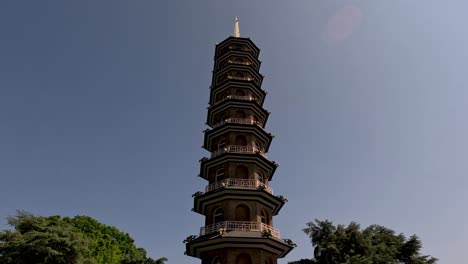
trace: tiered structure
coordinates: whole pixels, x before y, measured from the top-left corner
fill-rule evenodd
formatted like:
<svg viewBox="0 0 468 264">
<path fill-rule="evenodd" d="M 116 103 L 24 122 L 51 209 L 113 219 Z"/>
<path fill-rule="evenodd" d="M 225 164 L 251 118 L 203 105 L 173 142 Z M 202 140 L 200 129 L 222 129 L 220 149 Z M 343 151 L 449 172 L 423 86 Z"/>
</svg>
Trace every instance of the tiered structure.
<svg viewBox="0 0 468 264">
<path fill-rule="evenodd" d="M 289 239 L 281 239 L 279 230 L 273 227 L 272 216 L 277 215 L 286 200 L 283 196 L 275 196 L 269 184 L 278 165 L 266 157 L 273 136 L 264 130 L 269 113 L 263 107 L 266 92 L 261 88 L 263 77 L 260 73 L 259 48 L 248 38 L 240 38 L 239 27 L 236 17 L 234 35 L 216 45 L 215 59 L 207 122 L 211 129 L 205 129 L 204 148 L 211 152 L 210 158 L 201 159 L 200 176 L 209 182 L 204 192 L 194 193 L 194 211 L 205 216 L 205 226 L 201 228 L 199 236 L 191 236 L 186 239 L 186 254 L 202 259 L 202 264 L 277 264 L 277 258 L 284 257 L 295 245 Z"/>
</svg>

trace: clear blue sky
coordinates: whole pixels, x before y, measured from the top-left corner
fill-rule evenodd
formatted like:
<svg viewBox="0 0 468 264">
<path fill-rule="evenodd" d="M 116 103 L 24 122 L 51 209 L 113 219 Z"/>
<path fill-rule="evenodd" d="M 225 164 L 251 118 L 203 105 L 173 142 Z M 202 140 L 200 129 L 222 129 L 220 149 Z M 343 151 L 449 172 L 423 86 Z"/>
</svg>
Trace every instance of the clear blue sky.
<svg viewBox="0 0 468 264">
<path fill-rule="evenodd" d="M 412 1 L 404 0 L 366 1 L 325 0 L 287 1 L 176 1 L 0 1 L 0 229 L 7 228 L 4 218 L 20 208 L 39 215 L 88 215 L 127 232 L 154 257 L 167 256 L 172 264 L 196 264 L 199 260 L 184 256 L 184 237 L 198 232 L 204 218 L 192 212 L 192 194 L 203 189 L 206 182 L 197 177 L 200 158 L 209 154 L 201 149 L 215 45 L 231 34 L 235 15 L 239 16 L 242 35 L 251 37 L 261 49 L 262 72 L 265 76 L 264 87 L 268 92 L 266 108 L 272 112 L 267 129 L 276 135 L 268 156 L 280 164 L 272 183 L 275 192 L 286 196 L 290 200 L 274 220 L 283 237 L 292 239 L 299 245 L 282 263 L 312 256 L 311 244 L 301 230 L 308 221 L 318 218 L 344 224 L 355 221 L 363 225 L 380 224 L 408 235 L 416 233 L 423 240 L 423 252 L 440 258 L 440 264 L 465 263 L 468 244 L 468 159 L 468 55 L 467 4 L 465 0 L 440 1 L 436 0 Z"/>
</svg>

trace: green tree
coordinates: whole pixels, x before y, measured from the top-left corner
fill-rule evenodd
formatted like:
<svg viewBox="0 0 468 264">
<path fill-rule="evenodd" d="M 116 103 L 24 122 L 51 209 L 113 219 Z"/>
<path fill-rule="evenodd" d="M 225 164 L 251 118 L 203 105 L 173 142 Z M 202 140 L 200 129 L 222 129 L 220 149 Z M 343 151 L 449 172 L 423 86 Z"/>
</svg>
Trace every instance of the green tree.
<svg viewBox="0 0 468 264">
<path fill-rule="evenodd" d="M 167 259 L 163 258 L 156 260 L 147 257 L 145 249 L 136 247 L 132 238 L 126 233 L 121 232 L 117 228 L 103 224 L 88 216 L 76 216 L 72 218 L 56 216 L 44 217 L 38 216 L 22 211 L 18 211 L 17 215 L 8 218 L 8 224 L 12 226 L 14 230 L 0 231 L 0 264 L 7 264 L 74 264 L 164 264 Z"/>
<path fill-rule="evenodd" d="M 36 217 L 29 213 L 23 211 L 19 211 L 15 217 L 8 217 L 8 224 L 14 228 L 14 231 L 9 231 L 0 232 L 0 263 L 5 264 L 34 264 L 51 263 L 64 264 L 93 263 L 91 259 L 84 257 L 87 252 L 87 240 L 71 226 L 61 221 L 60 217 Z"/>
<path fill-rule="evenodd" d="M 299 261 L 291 262 L 289 264 L 392 264 L 432 264 L 436 263 L 437 259 L 430 256 L 424 256 L 419 253 L 422 246 L 421 242 L 416 235 L 407 238 L 402 234 L 396 235 L 394 231 L 382 226 L 372 225 L 362 230 L 358 224 L 353 222 L 346 227 L 342 225 L 334 226 L 332 222 L 315 220 L 315 222 L 309 222 L 303 231 L 310 237 L 314 250 L 313 254 L 314 258 L 309 260 L 305 259 Z"/>
<path fill-rule="evenodd" d="M 314 264 L 318 263 L 314 260 L 308 259 L 302 259 L 298 261 L 291 262 L 288 264 Z"/>
<path fill-rule="evenodd" d="M 139 264 L 146 261 L 146 251 L 141 248 L 137 248 L 134 244 L 134 240 L 129 235 L 118 230 L 117 228 L 103 224 L 92 218 L 87 216 L 76 216 L 73 218 L 64 218 L 63 220 L 76 228 L 89 241 L 87 254 L 98 263 L 109 264 Z"/>
<path fill-rule="evenodd" d="M 164 263 L 168 261 L 168 259 L 163 257 L 164 258 L 160 258 L 156 260 L 150 258 L 143 264 L 166 264 Z"/>
</svg>

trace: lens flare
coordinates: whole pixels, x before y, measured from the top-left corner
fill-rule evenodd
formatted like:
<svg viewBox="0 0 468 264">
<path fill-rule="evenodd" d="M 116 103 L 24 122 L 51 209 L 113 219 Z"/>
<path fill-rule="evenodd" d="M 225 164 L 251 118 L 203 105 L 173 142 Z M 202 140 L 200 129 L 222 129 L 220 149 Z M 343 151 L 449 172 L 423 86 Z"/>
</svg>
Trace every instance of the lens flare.
<svg viewBox="0 0 468 264">
<path fill-rule="evenodd" d="M 324 37 L 326 41 L 334 43 L 339 43 L 349 38 L 352 34 L 358 30 L 362 22 L 363 17 L 363 13 L 361 9 L 357 6 L 353 5 L 348 5 L 343 7 L 334 13 L 329 19 L 326 26 L 324 33 Z"/>
</svg>

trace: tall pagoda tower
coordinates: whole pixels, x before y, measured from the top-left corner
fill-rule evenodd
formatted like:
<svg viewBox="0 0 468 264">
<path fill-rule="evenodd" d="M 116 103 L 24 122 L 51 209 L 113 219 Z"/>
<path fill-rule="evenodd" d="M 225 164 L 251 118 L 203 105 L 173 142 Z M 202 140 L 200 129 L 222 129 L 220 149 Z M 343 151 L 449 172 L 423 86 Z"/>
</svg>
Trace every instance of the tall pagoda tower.
<svg viewBox="0 0 468 264">
<path fill-rule="evenodd" d="M 202 264 L 277 264 L 277 258 L 282 258 L 291 251 L 295 245 L 290 239 L 281 239 L 279 230 L 274 228 L 272 217 L 278 213 L 287 200 L 282 196 L 274 196 L 270 183 L 278 164 L 266 157 L 273 136 L 264 130 L 269 114 L 263 107 L 266 92 L 261 88 L 263 77 L 259 72 L 261 62 L 258 58 L 260 50 L 249 38 L 240 37 L 239 26 L 236 16 L 234 35 L 216 45 L 214 65 L 207 120 L 207 125 L 211 128 L 204 131 L 204 148 L 211 153 L 210 158 L 201 158 L 199 176 L 209 182 L 204 191 L 194 193 L 194 211 L 205 216 L 205 226 L 201 227 L 199 235 L 186 237 L 186 255 L 202 259 Z"/>
</svg>

